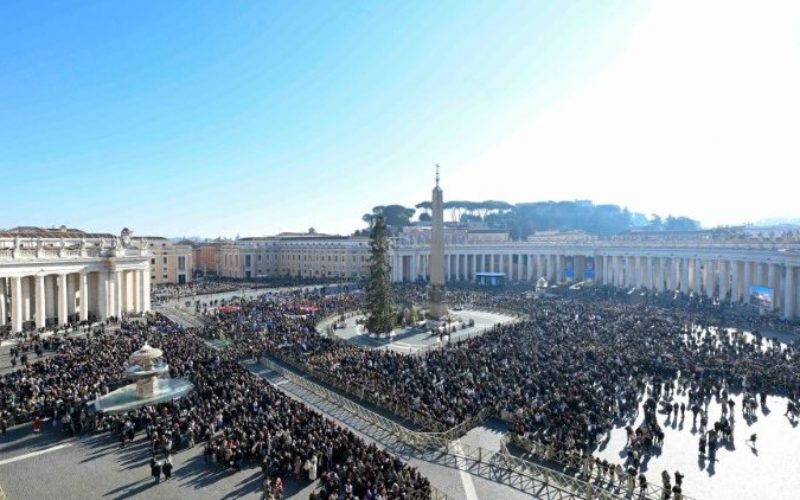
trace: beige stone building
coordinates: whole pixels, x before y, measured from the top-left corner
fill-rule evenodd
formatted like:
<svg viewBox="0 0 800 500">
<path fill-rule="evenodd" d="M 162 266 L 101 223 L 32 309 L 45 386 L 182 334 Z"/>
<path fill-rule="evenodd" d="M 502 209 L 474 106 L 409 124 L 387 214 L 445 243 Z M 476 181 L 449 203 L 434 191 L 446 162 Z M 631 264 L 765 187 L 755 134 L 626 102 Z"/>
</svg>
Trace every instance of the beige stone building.
<svg viewBox="0 0 800 500">
<path fill-rule="evenodd" d="M 203 276 L 212 275 L 220 276 L 222 273 L 221 247 L 226 244 L 220 240 L 208 243 L 202 243 L 193 248 L 193 271 L 202 274 Z"/>
<path fill-rule="evenodd" d="M 229 278 L 250 279 L 277 277 L 331 278 L 358 279 L 366 276 L 368 267 L 369 241 L 367 237 L 352 237 L 312 233 L 282 233 L 276 236 L 266 237 L 242 238 L 232 243 L 219 245 L 220 276 Z"/>
<path fill-rule="evenodd" d="M 24 330 L 51 329 L 70 323 L 101 321 L 109 317 L 143 313 L 150 310 L 150 281 L 146 279 L 151 255 L 147 248 L 131 240 L 129 230 L 124 229 L 118 237 L 107 233 L 88 233 L 63 226 L 59 228 L 19 227 L 0 231 L 0 332 L 18 333 Z"/>
<path fill-rule="evenodd" d="M 182 284 L 191 282 L 193 266 L 193 249 L 191 243 L 172 243 L 169 239 L 162 237 L 145 237 L 134 238 L 138 241 L 143 242 L 146 247 L 152 254 L 150 261 L 150 281 L 152 285 L 171 284 Z"/>
</svg>

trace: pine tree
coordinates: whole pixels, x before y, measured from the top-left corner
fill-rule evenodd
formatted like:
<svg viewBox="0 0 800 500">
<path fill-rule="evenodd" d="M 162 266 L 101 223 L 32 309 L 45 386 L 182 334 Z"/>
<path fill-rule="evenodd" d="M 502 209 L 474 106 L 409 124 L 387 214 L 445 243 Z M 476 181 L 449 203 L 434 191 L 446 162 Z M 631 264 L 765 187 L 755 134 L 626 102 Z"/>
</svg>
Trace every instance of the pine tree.
<svg viewBox="0 0 800 500">
<path fill-rule="evenodd" d="M 378 213 L 375 217 L 370 236 L 369 274 L 367 288 L 367 298 L 368 317 L 366 326 L 370 332 L 379 334 L 391 332 L 395 325 L 395 316 L 390 277 L 390 267 L 388 261 L 389 242 L 385 220 L 382 213 Z"/>
</svg>

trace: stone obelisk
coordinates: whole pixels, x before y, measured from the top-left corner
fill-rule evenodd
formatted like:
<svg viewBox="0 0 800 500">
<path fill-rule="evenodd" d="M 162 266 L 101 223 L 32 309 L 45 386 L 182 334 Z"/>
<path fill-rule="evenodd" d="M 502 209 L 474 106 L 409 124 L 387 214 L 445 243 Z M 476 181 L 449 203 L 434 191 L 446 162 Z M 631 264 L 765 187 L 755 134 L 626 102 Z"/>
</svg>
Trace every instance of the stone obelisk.
<svg viewBox="0 0 800 500">
<path fill-rule="evenodd" d="M 437 164 L 436 179 L 436 185 L 432 192 L 431 246 L 430 255 L 430 278 L 428 294 L 429 302 L 429 318 L 435 320 L 441 320 L 447 316 L 447 307 L 445 302 L 444 277 L 444 236 L 443 213 L 443 192 L 439 185 L 439 167 Z"/>
</svg>

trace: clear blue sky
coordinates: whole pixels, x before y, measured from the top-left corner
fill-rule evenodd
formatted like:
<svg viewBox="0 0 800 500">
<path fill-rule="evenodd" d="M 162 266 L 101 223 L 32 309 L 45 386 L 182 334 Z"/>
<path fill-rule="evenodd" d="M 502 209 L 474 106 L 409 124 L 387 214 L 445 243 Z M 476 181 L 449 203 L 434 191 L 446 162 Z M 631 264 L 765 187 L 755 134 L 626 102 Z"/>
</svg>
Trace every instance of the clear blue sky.
<svg viewBox="0 0 800 500">
<path fill-rule="evenodd" d="M 445 194 L 451 198 L 505 199 L 509 201 L 587 198 L 630 206 L 633 211 L 685 213 L 707 222 L 733 222 L 722 205 L 704 213 L 711 200 L 694 205 L 676 196 L 658 197 L 664 190 L 644 171 L 650 162 L 618 138 L 648 128 L 648 123 L 633 123 L 645 116 L 662 124 L 659 114 L 671 114 L 670 99 L 686 101 L 671 88 L 650 88 L 665 79 L 656 76 L 629 75 L 642 61 L 666 61 L 667 67 L 688 73 L 693 67 L 671 68 L 683 53 L 670 53 L 675 20 L 696 13 L 692 3 L 683 3 L 684 12 L 643 2 L 0 2 L 0 175 L 4 184 L 0 226 L 62 224 L 103 232 L 128 226 L 138 235 L 262 235 L 312 226 L 327 232 L 348 232 L 360 225 L 360 215 L 377 203 L 413 204 L 429 196 L 435 162 L 442 163 Z M 678 135 L 687 147 L 701 148 L 676 187 L 694 190 L 701 160 L 706 170 L 718 168 L 695 134 Z M 775 56 L 774 67 L 785 67 L 785 58 L 797 58 L 797 22 L 786 27 L 787 37 L 757 49 L 788 51 Z M 649 151 L 676 148 L 670 130 L 657 129 L 647 139 L 635 140 Z M 794 205 L 768 205 L 773 195 L 751 200 L 761 211 L 753 215 L 800 215 L 784 212 Z M 786 74 L 786 90 L 764 81 L 749 82 L 757 93 L 762 87 L 790 95 L 796 73 Z M 692 45 L 681 48 L 693 54 L 713 25 L 698 26 Z M 781 123 L 788 142 L 798 121 Z M 632 77 L 644 95 L 623 90 Z M 731 33 L 750 12 L 730 20 Z M 719 10 L 707 9 L 708 21 L 719 18 Z M 653 102 L 663 103 L 644 115 L 642 109 Z M 796 99 L 776 114 L 793 112 Z M 779 31 L 765 18 L 763 31 Z M 645 195 L 629 196 L 635 183 Z M 751 55 L 754 62 L 764 60 L 763 52 Z M 602 168 L 612 169 L 604 182 Z"/>
</svg>

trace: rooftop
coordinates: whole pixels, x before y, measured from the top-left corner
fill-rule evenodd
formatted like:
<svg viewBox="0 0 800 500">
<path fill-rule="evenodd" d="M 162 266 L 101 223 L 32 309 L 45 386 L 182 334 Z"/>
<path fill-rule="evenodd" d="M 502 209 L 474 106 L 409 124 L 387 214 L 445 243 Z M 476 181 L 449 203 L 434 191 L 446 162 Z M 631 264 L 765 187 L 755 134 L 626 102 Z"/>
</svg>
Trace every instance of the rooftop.
<svg viewBox="0 0 800 500">
<path fill-rule="evenodd" d="M 11 238 L 51 238 L 55 239 L 64 238 L 114 238 L 115 236 L 109 233 L 87 233 L 81 230 L 74 228 L 68 228 L 63 225 L 59 227 L 44 228 L 33 226 L 19 226 L 9 229 L 0 230 L 0 237 Z"/>
</svg>

